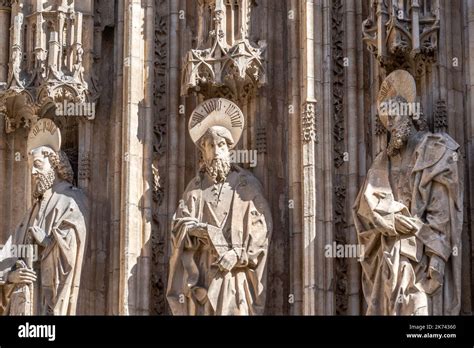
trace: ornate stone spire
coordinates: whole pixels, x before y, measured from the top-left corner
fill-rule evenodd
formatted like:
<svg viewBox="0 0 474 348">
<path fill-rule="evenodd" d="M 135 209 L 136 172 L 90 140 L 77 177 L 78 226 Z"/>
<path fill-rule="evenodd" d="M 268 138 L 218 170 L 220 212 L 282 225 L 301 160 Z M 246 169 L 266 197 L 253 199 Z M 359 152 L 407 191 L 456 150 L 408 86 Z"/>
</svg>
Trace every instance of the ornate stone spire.
<svg viewBox="0 0 474 348">
<path fill-rule="evenodd" d="M 246 97 L 255 89 L 266 83 L 264 63 L 264 52 L 267 44 L 260 40 L 257 46 L 249 41 L 251 8 L 256 4 L 253 0 L 200 0 L 199 4 L 200 8 L 199 23 L 198 48 L 190 50 L 185 57 L 183 73 L 182 95 L 187 95 L 192 91 L 198 92 L 207 97 L 215 96 L 226 97 L 233 100 L 238 100 Z"/>
<path fill-rule="evenodd" d="M 406 69 L 416 76 L 423 73 L 425 65 L 433 63 L 437 58 L 439 29 L 440 27 L 439 0 L 430 1 L 426 0 L 372 0 L 369 18 L 362 23 L 363 39 L 369 49 L 377 58 L 382 66 L 389 72 L 398 69 Z"/>
<path fill-rule="evenodd" d="M 10 58 L 7 84 L 0 90 L 0 107 L 6 115 L 6 132 L 11 132 L 22 126 L 28 127 L 37 120 L 38 116 L 45 113 L 57 103 L 61 103 L 65 100 L 70 102 L 81 103 L 88 101 L 93 101 L 98 98 L 97 89 L 88 83 L 90 72 L 86 70 L 91 64 L 92 55 L 84 55 L 83 40 L 83 13 L 75 10 L 75 0 L 61 0 L 51 1 L 37 0 L 29 2 L 22 0 L 13 0 L 11 14 Z"/>
</svg>

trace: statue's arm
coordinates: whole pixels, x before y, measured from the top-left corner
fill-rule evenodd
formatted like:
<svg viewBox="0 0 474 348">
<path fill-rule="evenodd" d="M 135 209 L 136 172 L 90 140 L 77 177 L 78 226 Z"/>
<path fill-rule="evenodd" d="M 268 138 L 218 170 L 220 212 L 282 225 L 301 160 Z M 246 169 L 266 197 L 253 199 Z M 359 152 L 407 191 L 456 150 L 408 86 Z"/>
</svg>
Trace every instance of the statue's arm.
<svg viewBox="0 0 474 348">
<path fill-rule="evenodd" d="M 248 213 L 248 232 L 246 235 L 247 239 L 244 243 L 242 250 L 237 250 L 237 254 L 240 256 L 238 266 L 254 268 L 258 267 L 263 254 L 267 253 L 272 231 L 272 221 L 270 208 L 265 198 L 259 193 L 256 196 L 250 205 Z"/>
<path fill-rule="evenodd" d="M 451 230 L 451 218 L 457 218 L 450 216 L 450 207 L 452 203 L 446 186 L 436 181 L 433 181 L 431 189 L 429 203 L 426 210 L 426 216 L 420 229 L 416 232 L 416 236 L 421 240 L 425 247 L 425 252 L 429 259 L 429 266 L 428 273 L 429 277 L 438 283 L 438 288 L 443 282 L 445 265 L 452 253 L 453 245 L 451 245 L 451 233 L 455 232 Z"/>
<path fill-rule="evenodd" d="M 85 242 L 86 229 L 84 212 L 80 209 L 75 200 L 65 200 L 59 202 L 56 208 L 58 212 L 50 231 L 43 231 L 38 228 L 30 228 L 29 232 L 34 236 L 36 241 L 45 248 L 43 252 L 43 256 L 47 256 L 55 247 L 59 248 L 61 260 L 66 263 L 73 269 L 76 263 L 77 255 L 79 251 L 78 246 Z"/>
<path fill-rule="evenodd" d="M 7 311 L 8 305 L 10 301 L 11 293 L 13 288 L 13 284 L 7 284 L 6 282 L 2 284 L 0 284 L 0 315 L 4 315 L 8 314 Z"/>
<path fill-rule="evenodd" d="M 192 236 L 199 237 L 206 234 L 205 224 L 200 224 L 196 217 L 197 216 L 196 205 L 196 198 L 191 189 L 189 189 L 191 182 L 187 189 L 184 193 L 181 200 L 179 201 L 177 209 L 173 217 L 172 221 L 171 238 L 172 244 L 175 248 L 179 248 L 179 247 L 183 241 L 187 247 L 197 247 L 198 239 Z"/>
<path fill-rule="evenodd" d="M 435 255 L 445 261 L 447 261 L 452 251 L 450 231 L 451 227 L 450 222 L 450 214 L 449 207 L 450 205 L 448 192 L 445 186 L 437 182 L 433 182 L 431 192 L 429 203 L 426 210 L 426 216 L 423 222 L 423 225 L 417 233 L 417 237 L 422 241 L 425 246 L 426 253 L 429 255 Z"/>
<path fill-rule="evenodd" d="M 392 211 L 394 202 L 392 195 L 382 192 L 366 192 L 366 185 L 364 185 L 355 207 L 354 206 L 355 212 L 359 222 L 359 228 L 363 228 L 360 232 L 365 232 L 371 230 L 375 231 L 389 237 L 395 237 L 399 235 L 396 224 L 396 218 L 398 213 Z M 400 204 L 397 201 L 396 204 Z"/>
<path fill-rule="evenodd" d="M 189 184 L 178 203 L 178 206 L 175 213 L 173 217 L 173 222 L 178 222 L 182 220 L 187 221 L 197 216 L 197 210 L 196 212 L 197 207 L 196 202 L 197 198 L 194 192 L 194 180 L 189 183 Z"/>
<path fill-rule="evenodd" d="M 4 269 L 0 270 L 0 286 L 7 284 L 8 280 L 8 276 L 10 271 L 9 269 Z"/>
<path fill-rule="evenodd" d="M 8 311 L 9 306 L 13 292 L 18 290 L 22 285 L 34 283 L 37 280 L 35 272 L 27 267 L 25 263 L 21 260 L 18 260 L 16 264 L 12 267 L 0 270 L 0 315 L 6 315 Z"/>
<path fill-rule="evenodd" d="M 58 245 L 60 251 L 62 255 L 68 264 L 74 267 L 78 251 L 77 244 L 78 246 L 78 234 L 76 230 L 76 226 L 68 222 L 62 222 L 58 227 L 54 227 L 51 231 L 50 239 L 51 241 L 48 246 Z M 47 253 L 47 251 L 44 252 Z"/>
<path fill-rule="evenodd" d="M 33 226 L 28 228 L 28 233 L 32 236 L 33 236 L 36 241 L 39 245 L 43 247 L 47 247 L 52 241 L 51 237 L 50 237 L 46 231 L 37 226 Z"/>
</svg>

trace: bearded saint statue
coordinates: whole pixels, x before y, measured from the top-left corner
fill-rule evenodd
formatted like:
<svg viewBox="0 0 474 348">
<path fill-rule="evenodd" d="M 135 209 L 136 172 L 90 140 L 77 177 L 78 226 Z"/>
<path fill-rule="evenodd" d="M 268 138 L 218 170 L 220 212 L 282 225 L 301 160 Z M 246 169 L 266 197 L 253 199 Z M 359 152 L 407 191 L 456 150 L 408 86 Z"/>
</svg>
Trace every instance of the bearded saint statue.
<svg viewBox="0 0 474 348">
<path fill-rule="evenodd" d="M 73 186 L 73 172 L 67 157 L 60 149 L 61 139 L 60 131 L 51 119 L 41 119 L 31 129 L 28 139 L 28 153 L 32 170 L 31 174 L 34 182 L 33 191 L 33 205 L 16 231 L 6 243 L 3 251 L 13 246 L 35 246 L 39 251 L 38 260 L 32 260 L 30 255 L 12 255 L 7 259 L 0 260 L 2 275 L 0 279 L 0 313 L 4 315 L 72 315 L 76 313 L 76 309 L 86 237 L 87 210 L 86 201 L 82 191 Z M 18 247 L 14 250 L 22 250 Z"/>
<path fill-rule="evenodd" d="M 359 242 L 363 246 L 364 254 L 361 262 L 362 270 L 362 287 L 367 306 L 367 315 L 456 315 L 460 312 L 462 201 L 462 190 L 460 186 L 458 172 L 458 144 L 446 133 L 434 134 L 425 130 L 419 112 L 415 112 L 416 86 L 414 79 L 407 71 L 397 70 L 389 75 L 382 84 L 378 98 L 380 120 L 390 134 L 390 141 L 386 150 L 381 152 L 373 162 L 354 205 L 353 214 Z M 401 110 L 412 110 L 406 114 Z"/>
<path fill-rule="evenodd" d="M 203 159 L 202 167 L 196 177 L 188 185 L 172 222 L 171 242 L 172 248 L 167 294 L 168 303 L 174 315 L 258 315 L 264 312 L 266 289 L 266 264 L 272 228 L 272 221 L 269 206 L 262 193 L 262 188 L 256 178 L 249 172 L 230 162 L 230 151 L 237 143 L 242 133 L 244 118 L 239 107 L 227 99 L 209 99 L 198 106 L 191 116 L 189 127 L 191 137 L 201 151 Z"/>
</svg>

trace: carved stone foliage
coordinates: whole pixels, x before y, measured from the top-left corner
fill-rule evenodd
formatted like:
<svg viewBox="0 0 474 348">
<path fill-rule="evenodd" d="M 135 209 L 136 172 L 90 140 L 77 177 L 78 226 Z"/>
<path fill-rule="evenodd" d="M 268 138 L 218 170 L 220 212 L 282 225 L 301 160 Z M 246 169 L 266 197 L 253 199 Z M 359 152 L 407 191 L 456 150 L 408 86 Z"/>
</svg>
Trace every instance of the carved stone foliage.
<svg viewBox="0 0 474 348">
<path fill-rule="evenodd" d="M 168 9 L 166 0 L 155 0 L 155 9 L 154 66 L 154 107 L 155 111 L 154 132 L 153 161 L 152 169 L 153 173 L 153 181 L 152 185 L 153 195 L 152 233 L 151 237 L 152 249 L 151 306 L 151 313 L 156 314 L 165 314 L 165 309 L 166 305 L 165 298 L 165 278 L 167 273 L 165 248 L 166 248 L 165 238 L 168 238 L 164 230 L 168 227 L 160 220 L 159 213 L 159 209 L 163 202 L 165 193 L 164 189 L 165 183 L 165 178 L 160 175 L 160 171 L 165 169 L 162 162 L 166 150 L 167 118 L 167 96 L 166 92 L 168 48 L 168 21 L 166 16 Z"/>
<path fill-rule="evenodd" d="M 333 142 L 335 174 L 334 181 L 334 220 L 335 242 L 339 245 L 344 245 L 347 243 L 346 232 L 346 218 L 345 214 L 346 196 L 346 191 L 345 176 L 342 171 L 344 162 L 345 145 L 344 94 L 345 79 L 344 74 L 344 21 L 343 2 L 340 0 L 335 0 L 332 4 L 332 35 L 333 89 L 332 93 L 333 105 Z M 347 271 L 348 265 L 346 259 L 342 258 L 336 258 L 334 262 L 335 276 L 336 314 L 345 314 L 347 311 L 347 290 L 348 278 Z"/>
<path fill-rule="evenodd" d="M 168 47 L 167 36 L 168 34 L 167 19 L 160 11 L 155 19 L 155 35 L 154 72 L 155 76 L 154 83 L 154 103 L 156 114 L 154 129 L 155 138 L 154 151 L 157 155 L 161 155 L 165 153 L 166 147 L 165 139 L 166 133 L 166 85 L 167 81 L 166 77 L 167 67 Z M 156 5 L 159 10 L 163 7 L 164 0 L 157 0 Z"/>
<path fill-rule="evenodd" d="M 264 65 L 264 54 L 267 44 L 261 40 L 256 46 L 248 40 L 251 8 L 255 2 L 248 0 L 201 0 L 199 3 L 198 48 L 190 50 L 185 57 L 182 81 L 182 95 L 187 95 L 192 91 L 200 93 L 206 97 L 224 97 L 236 101 L 245 99 L 257 88 L 267 83 Z M 224 95 L 218 93 L 224 91 Z"/>
<path fill-rule="evenodd" d="M 339 168 L 344 162 L 344 134 L 345 130 L 344 125 L 343 102 L 344 94 L 344 56 L 343 52 L 344 42 L 343 17 L 343 3 L 339 0 L 333 1 L 332 10 L 332 49 L 333 71 L 333 93 L 334 121 L 333 129 L 334 145 L 334 159 L 336 168 Z"/>
<path fill-rule="evenodd" d="M 342 177 L 338 177 L 336 181 L 341 181 L 335 184 L 334 195 L 335 202 L 334 209 L 335 239 L 336 245 L 340 245 L 344 246 L 348 243 L 345 232 L 346 222 L 345 214 L 346 210 L 345 204 L 346 200 L 346 188 Z M 348 298 L 347 300 L 348 280 L 348 273 L 347 275 L 348 264 L 345 258 L 335 258 L 336 282 L 336 314 L 345 314 L 347 310 Z"/>
<path fill-rule="evenodd" d="M 34 6 L 26 6 L 24 0 L 15 0 L 12 4 L 12 24 L 10 41 L 11 45 L 10 52 L 9 75 L 7 83 L 0 91 L 0 104 L 6 106 L 6 131 L 11 132 L 20 127 L 29 127 L 31 123 L 36 122 L 36 115 L 43 115 L 56 103 L 61 103 L 65 101 L 76 103 L 83 103 L 87 101 L 94 101 L 99 97 L 96 88 L 88 84 L 88 74 L 85 70 L 83 39 L 83 14 L 75 10 L 74 1 L 60 2 L 36 2 Z M 24 111 L 18 113 L 16 109 L 12 108 L 12 103 Z"/>
<path fill-rule="evenodd" d="M 368 48 L 375 56 L 388 73 L 396 69 L 406 69 L 416 76 L 423 73 L 425 65 L 435 62 L 437 58 L 439 29 L 440 27 L 439 0 L 417 0 L 409 1 L 387 0 L 372 0 L 369 17 L 363 22 L 362 29 L 365 42 Z"/>
</svg>

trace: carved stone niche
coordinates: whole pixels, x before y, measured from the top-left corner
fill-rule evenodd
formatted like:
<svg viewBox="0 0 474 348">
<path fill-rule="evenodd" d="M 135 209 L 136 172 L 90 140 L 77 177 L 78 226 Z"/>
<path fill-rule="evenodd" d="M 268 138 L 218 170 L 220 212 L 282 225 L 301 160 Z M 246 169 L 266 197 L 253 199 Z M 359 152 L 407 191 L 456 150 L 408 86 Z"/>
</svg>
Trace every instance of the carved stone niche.
<svg viewBox="0 0 474 348">
<path fill-rule="evenodd" d="M 257 46 L 249 41 L 251 8 L 256 5 L 255 0 L 199 0 L 197 49 L 190 50 L 185 57 L 182 81 L 182 96 L 187 95 L 191 92 L 197 92 L 208 98 L 217 96 L 239 101 L 244 99 L 253 93 L 258 88 L 266 83 L 266 75 L 264 65 L 264 55 L 266 47 L 266 41 L 259 41 Z"/>
<path fill-rule="evenodd" d="M 404 69 L 409 71 L 414 75 L 422 75 L 426 65 L 434 63 L 437 59 L 439 29 L 440 27 L 439 0 L 372 0 L 369 18 L 362 23 L 363 39 L 369 49 L 376 57 L 387 73 L 397 69 Z"/>
<path fill-rule="evenodd" d="M 12 132 L 19 127 L 28 127 L 36 122 L 38 118 L 50 115 L 54 111 L 56 103 L 70 102 L 75 104 L 96 101 L 98 97 L 97 87 L 88 83 L 90 79 L 89 72 L 84 69 L 90 65 L 91 55 L 84 55 L 83 41 L 84 35 L 83 14 L 75 9 L 75 0 L 13 0 L 11 8 L 10 51 L 8 78 L 7 83 L 0 87 L 0 112 L 4 115 L 6 122 L 6 133 Z"/>
</svg>

